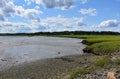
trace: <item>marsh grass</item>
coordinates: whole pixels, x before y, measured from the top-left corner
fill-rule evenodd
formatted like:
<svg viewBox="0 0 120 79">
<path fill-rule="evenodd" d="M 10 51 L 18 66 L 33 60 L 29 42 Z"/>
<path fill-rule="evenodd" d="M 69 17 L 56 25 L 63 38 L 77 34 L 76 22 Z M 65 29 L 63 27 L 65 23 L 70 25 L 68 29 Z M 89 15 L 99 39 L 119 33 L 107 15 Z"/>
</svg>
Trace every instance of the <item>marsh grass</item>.
<svg viewBox="0 0 120 79">
<path fill-rule="evenodd" d="M 78 77 L 78 74 L 83 74 L 87 71 L 84 71 L 87 69 L 83 68 L 80 68 L 80 69 L 73 71 L 70 75 L 70 79 L 74 79 L 77 75 Z"/>
<path fill-rule="evenodd" d="M 119 68 L 117 69 L 117 73 L 118 71 L 120 74 L 120 59 L 117 59 L 112 61 L 112 60 L 111 56 L 119 52 L 120 52 L 120 36 L 118 35 L 115 36 L 111 35 L 63 35 L 63 37 L 77 38 L 80 39 L 78 38 L 82 39 L 80 38 L 85 39 L 81 42 L 88 45 L 87 46 L 83 51 L 85 52 L 86 51 L 88 53 L 92 53 L 96 55 L 94 56 L 99 56 L 98 59 L 95 60 L 93 64 L 92 62 L 91 65 L 93 65 L 88 68 L 83 67 L 79 69 L 72 72 L 70 76 L 70 79 L 73 79 L 80 75 L 83 75 L 87 73 L 97 72 L 107 68 L 108 70 L 113 67 Z M 92 58 L 93 60 L 95 59 L 93 58 Z"/>
<path fill-rule="evenodd" d="M 87 47 L 94 50 L 92 51 L 96 54 L 101 55 L 111 55 L 113 53 L 117 52 L 119 50 L 120 46 L 120 42 L 118 41 L 108 41 L 106 42 L 96 43 L 89 46 Z"/>
<path fill-rule="evenodd" d="M 96 60 L 95 65 L 95 66 L 104 67 L 105 67 L 111 64 L 112 62 L 110 57 L 108 56 L 104 56 Z"/>
<path fill-rule="evenodd" d="M 115 60 L 114 61 L 115 64 L 120 66 L 120 59 L 117 59 Z"/>
<path fill-rule="evenodd" d="M 85 39 L 81 42 L 88 45 L 84 50 L 87 50 L 88 53 L 93 53 L 97 55 L 112 55 L 110 54 L 115 53 L 119 51 L 120 51 L 119 48 L 120 50 L 120 36 L 118 35 L 115 36 L 111 35 L 63 35 L 63 37 L 69 37 L 76 38 L 80 38 Z"/>
<path fill-rule="evenodd" d="M 104 37 L 99 38 L 101 37 L 92 39 L 91 38 L 89 39 L 85 39 L 90 43 L 92 43 L 86 48 L 92 49 L 95 54 L 104 55 L 111 55 L 109 54 L 114 53 L 118 51 L 119 51 L 120 45 L 120 37 L 116 37 L 112 36 L 110 37 L 106 37 L 102 38 Z"/>
<path fill-rule="evenodd" d="M 93 73 L 95 69 L 96 68 L 86 67 L 82 67 L 82 68 L 75 70 L 70 74 L 70 78 L 68 79 L 73 79 L 77 77 L 79 73 L 79 76 L 84 76 L 82 75 Z"/>
</svg>

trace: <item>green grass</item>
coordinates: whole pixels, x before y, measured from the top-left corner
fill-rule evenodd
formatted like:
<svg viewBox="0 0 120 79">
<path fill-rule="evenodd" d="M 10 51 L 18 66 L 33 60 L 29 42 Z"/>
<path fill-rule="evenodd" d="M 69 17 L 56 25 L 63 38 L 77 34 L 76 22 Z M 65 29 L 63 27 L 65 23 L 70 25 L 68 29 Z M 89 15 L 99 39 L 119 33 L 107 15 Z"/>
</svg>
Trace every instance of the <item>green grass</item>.
<svg viewBox="0 0 120 79">
<path fill-rule="evenodd" d="M 78 74 L 84 74 L 86 71 L 85 72 L 86 68 L 80 68 L 80 69 L 73 71 L 70 75 L 70 79 L 74 79 Z"/>
<path fill-rule="evenodd" d="M 110 67 L 112 67 L 114 65 L 114 66 L 117 66 L 114 64 L 116 62 L 111 60 L 111 57 L 110 56 L 96 56 L 95 54 L 94 56 L 96 56 L 97 57 L 97 59 L 92 58 L 93 59 L 92 61 L 90 59 L 89 64 L 87 62 L 86 65 L 80 68 L 80 69 L 75 70 L 70 74 L 70 78 L 67 79 L 76 79 L 77 77 L 81 77 L 82 78 L 83 76 L 87 74 L 93 74 L 103 70 L 103 69 L 110 69 Z M 119 60 L 117 61 L 117 65 L 119 64 Z M 118 73 L 120 70 L 118 69 Z M 95 61 L 93 62 L 93 61 Z M 91 58 L 91 57 L 90 57 Z M 89 58 L 88 58 L 89 59 Z"/>
<path fill-rule="evenodd" d="M 83 67 L 77 70 L 73 71 L 70 75 L 70 79 L 74 79 L 75 78 L 79 75 L 82 75 L 86 73 L 90 73 L 94 72 L 92 73 L 99 71 L 103 69 L 109 68 L 109 70 L 112 66 L 114 67 L 115 65 L 116 69 L 118 67 L 120 67 L 119 64 L 120 66 L 120 59 L 112 60 L 112 58 L 111 57 L 115 54 L 113 53 L 117 53 L 120 52 L 120 36 L 118 35 L 115 36 L 111 35 L 61 35 L 61 37 L 66 37 L 75 38 L 82 39 L 80 38 L 85 39 L 81 42 L 88 45 L 87 46 L 84 50 L 84 52 L 92 53 L 96 55 L 94 56 L 98 56 L 98 59 L 95 59 L 95 62 L 93 63 L 90 61 L 91 64 L 89 68 L 85 68 Z M 120 68 L 118 68 L 118 71 L 116 72 L 120 72 Z M 91 72 L 90 68 L 93 70 Z M 91 68 L 92 67 L 93 65 L 93 68 Z"/>
<path fill-rule="evenodd" d="M 95 43 L 89 46 L 88 47 L 88 48 L 93 49 L 94 54 L 101 55 L 111 55 L 113 53 L 117 52 L 118 49 L 119 51 L 120 45 L 120 41 L 106 41 L 108 42 Z"/>
<path fill-rule="evenodd" d="M 95 65 L 96 66 L 103 67 L 108 66 L 111 62 L 111 60 L 109 56 L 104 56 L 96 60 Z"/>
<path fill-rule="evenodd" d="M 83 50 L 87 50 L 87 52 L 92 53 L 99 55 L 111 55 L 113 53 L 117 53 L 115 52 L 119 51 L 120 47 L 120 36 L 118 35 L 115 36 L 111 35 L 68 35 L 70 36 L 66 35 L 61 35 L 64 37 L 79 38 L 86 39 L 82 41 L 84 42 L 82 43 L 89 45 Z"/>
<path fill-rule="evenodd" d="M 97 36 L 89 37 L 89 35 L 86 39 L 86 42 L 88 42 L 88 46 L 87 49 L 92 49 L 92 51 L 94 54 L 103 55 L 111 55 L 109 54 L 114 53 L 118 51 L 119 51 L 120 45 L 120 36 Z"/>
<path fill-rule="evenodd" d="M 115 61 L 114 59 L 114 63 L 117 65 L 120 65 L 120 59 L 116 59 Z"/>
<path fill-rule="evenodd" d="M 75 70 L 70 74 L 70 78 L 68 79 L 73 79 L 77 77 L 79 73 L 79 76 L 83 76 L 84 74 L 91 73 L 94 71 L 94 68 L 92 68 L 82 67 L 82 68 Z"/>
</svg>

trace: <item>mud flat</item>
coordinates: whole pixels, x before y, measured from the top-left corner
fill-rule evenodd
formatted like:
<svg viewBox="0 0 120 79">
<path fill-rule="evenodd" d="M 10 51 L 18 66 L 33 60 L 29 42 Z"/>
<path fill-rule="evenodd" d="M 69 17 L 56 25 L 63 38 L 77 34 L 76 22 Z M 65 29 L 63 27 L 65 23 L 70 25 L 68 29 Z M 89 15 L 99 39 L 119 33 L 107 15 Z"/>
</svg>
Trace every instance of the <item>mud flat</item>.
<svg viewBox="0 0 120 79">
<path fill-rule="evenodd" d="M 83 54 L 83 53 L 82 49 L 86 46 L 80 43 L 83 40 L 79 39 L 67 38 L 51 37 L 35 36 L 31 37 L 21 36 L 0 36 L 0 71 L 4 70 L 5 69 L 9 69 L 10 67 L 18 65 L 24 63 L 28 63 L 39 60 L 44 59 L 60 57 L 65 56 L 74 55 L 78 55 Z"/>
<path fill-rule="evenodd" d="M 23 63 L 16 66 L 13 66 L 6 70 L 1 71 L 0 74 L 0 79 L 67 79 L 69 78 L 69 74 L 74 70 L 78 69 L 83 66 L 87 63 L 89 63 L 85 61 L 84 63 L 85 58 L 86 60 L 86 55 L 70 55 L 72 56 L 67 56 L 54 58 L 42 59 L 31 62 Z M 81 63 L 82 61 L 82 65 Z"/>
</svg>

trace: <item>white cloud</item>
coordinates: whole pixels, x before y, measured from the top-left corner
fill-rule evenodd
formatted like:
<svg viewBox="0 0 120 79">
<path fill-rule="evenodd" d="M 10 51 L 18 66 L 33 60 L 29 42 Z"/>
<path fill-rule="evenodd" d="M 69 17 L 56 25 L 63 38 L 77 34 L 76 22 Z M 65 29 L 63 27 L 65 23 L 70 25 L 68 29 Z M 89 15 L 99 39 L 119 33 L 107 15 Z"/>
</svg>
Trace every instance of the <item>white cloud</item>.
<svg viewBox="0 0 120 79">
<path fill-rule="evenodd" d="M 31 24 L 23 23 L 16 23 L 7 21 L 7 18 L 10 17 L 14 16 L 14 17 L 18 16 L 23 18 L 27 18 L 29 21 L 40 22 L 39 14 L 43 13 L 42 12 L 38 10 L 34 9 L 25 9 L 24 7 L 15 5 L 13 2 L 13 0 L 1 0 L 0 3 L 0 31 L 1 33 L 5 33 L 10 32 L 8 33 L 13 32 L 26 32 L 30 31 L 28 32 L 33 32 L 33 30 L 35 31 L 36 29 L 36 32 L 38 27 L 40 27 L 35 25 L 36 24 L 30 23 Z"/>
<path fill-rule="evenodd" d="M 35 9 L 39 10 L 41 8 L 39 6 L 35 6 Z"/>
<path fill-rule="evenodd" d="M 23 0 L 27 3 L 25 4 L 29 4 L 27 5 L 31 4 L 33 2 L 37 4 L 38 5 L 42 5 L 46 8 L 54 8 L 63 10 L 67 10 L 73 8 L 74 7 L 74 3 L 77 2 L 82 2 L 80 3 L 84 4 L 88 2 L 88 0 Z"/>
<path fill-rule="evenodd" d="M 5 17 L 9 17 L 13 14 L 12 13 L 16 12 L 14 10 L 14 5 L 12 1 L 11 0 L 7 1 L 9 0 L 1 0 L 0 3 L 0 21 L 4 21 L 5 19 Z"/>
<path fill-rule="evenodd" d="M 25 9 L 24 7 L 15 5 L 13 2 L 13 0 L 1 0 L 0 3 L 0 21 L 5 21 L 5 18 L 10 17 L 13 15 L 14 17 L 16 15 L 22 17 L 30 19 L 28 20 L 33 20 L 40 21 L 40 19 L 38 15 L 42 13 L 41 11 L 34 9 Z"/>
<path fill-rule="evenodd" d="M 94 8 L 91 8 L 87 9 L 81 9 L 79 12 L 84 15 L 96 16 L 97 14 L 97 10 Z"/>
<path fill-rule="evenodd" d="M 69 27 L 74 25 L 75 26 L 81 26 L 85 23 L 83 23 L 83 18 L 66 18 L 62 16 L 58 15 L 60 16 L 54 17 L 50 17 L 43 19 L 41 19 L 41 25 L 42 23 L 44 27 L 44 24 L 46 26 L 50 26 L 55 27 L 60 26 Z"/>
<path fill-rule="evenodd" d="M 77 30 L 81 30 L 82 26 L 85 26 L 86 25 L 83 21 L 84 18 L 74 18 L 76 17 L 70 18 L 66 18 L 60 15 L 56 17 L 48 17 L 43 19 L 42 18 L 40 22 L 36 21 L 37 22 L 31 22 L 30 24 L 26 23 L 17 23 L 5 21 L 0 21 L 0 33 L 11 33 L 26 32 L 32 32 L 47 31 L 63 31 L 70 30 L 68 31 L 72 30 L 71 31 Z"/>
<path fill-rule="evenodd" d="M 30 23 L 32 24 L 22 23 L 17 23 L 5 21 L 3 22 L 4 21 L 0 21 L 0 33 L 15 33 L 28 32 L 37 32 L 41 30 L 37 29 L 41 27 L 42 26 L 38 26 L 37 24 Z"/>
<path fill-rule="evenodd" d="M 42 2 L 42 0 L 35 0 L 36 4 L 41 4 Z"/>
<path fill-rule="evenodd" d="M 25 29 L 26 24 L 22 23 L 17 23 L 9 22 L 5 21 L 7 22 L 1 22 L 0 20 L 0 33 L 13 33 L 23 31 L 20 29 Z"/>
<path fill-rule="evenodd" d="M 42 13 L 41 11 L 34 9 L 25 9 L 21 6 L 16 6 L 15 9 L 15 14 L 18 16 L 27 18 L 31 20 L 41 21 L 40 20 L 40 19 L 38 15 Z"/>
<path fill-rule="evenodd" d="M 120 21 L 116 20 L 107 20 L 102 22 L 97 26 L 100 27 L 115 27 L 119 26 L 120 22 Z"/>
<path fill-rule="evenodd" d="M 80 30 L 83 26 L 87 26 L 86 25 L 83 21 L 83 18 L 74 18 L 76 17 L 70 18 L 66 18 L 62 16 L 58 15 L 60 16 L 54 17 L 49 17 L 42 19 L 41 18 L 41 22 L 31 22 L 30 24 L 24 23 L 15 23 L 6 21 L 2 22 L 4 21 L 0 21 L 0 32 L 2 33 L 6 33 L 6 32 L 10 33 L 25 32 L 32 32 L 47 31 L 63 31 L 70 30 L 68 31 L 72 30 L 70 31 L 76 30 Z"/>
<path fill-rule="evenodd" d="M 18 32 L 28 32 L 45 31 L 55 31 L 72 30 L 79 30 L 77 29 L 82 27 L 80 26 L 84 26 L 87 25 L 83 22 L 83 18 L 74 18 L 76 17 L 71 18 L 67 18 L 60 15 L 56 17 L 48 17 L 40 20 L 39 14 L 40 15 L 42 13 L 39 9 L 39 7 L 37 4 L 36 8 L 32 9 L 34 8 L 25 8 L 22 6 L 15 5 L 13 2 L 13 0 L 1 0 L 0 3 L 0 32 L 3 33 L 3 32 L 5 33 L 9 32 L 7 33 L 15 32 L 13 33 Z M 63 10 L 68 9 L 69 9 L 73 6 L 74 2 L 74 0 L 61 0 L 63 1 L 59 0 L 24 0 L 30 5 L 32 2 L 36 2 L 35 3 L 44 5 L 47 8 L 58 8 Z M 31 23 L 21 23 L 9 22 L 9 20 L 6 20 L 6 18 L 11 17 L 15 17 L 18 16 L 23 18 L 27 18 L 28 21 L 26 21 Z M 52 2 L 54 3 L 51 3 Z M 51 7 L 52 6 L 54 7 Z"/>
<path fill-rule="evenodd" d="M 42 0 L 43 3 L 46 8 L 59 8 L 63 10 L 69 9 L 73 7 L 74 1 L 75 0 Z"/>
<path fill-rule="evenodd" d="M 35 2 L 37 4 L 41 4 L 42 2 L 42 0 L 24 0 L 28 6 L 29 5 L 33 3 L 31 2 Z"/>
<path fill-rule="evenodd" d="M 119 27 L 120 25 L 120 21 L 115 19 L 111 19 L 111 20 L 102 21 L 101 23 L 97 24 L 95 24 L 91 25 L 92 30 L 97 31 L 107 31 L 120 32 L 120 27 Z"/>
<path fill-rule="evenodd" d="M 88 2 L 88 0 L 24 0 L 28 5 L 32 3 L 33 2 L 39 5 L 41 5 L 41 4 L 46 8 L 55 8 L 59 9 L 64 10 L 70 9 L 74 7 L 74 3 L 77 2 L 82 2 L 80 3 L 84 4 Z"/>
<path fill-rule="evenodd" d="M 14 13 L 15 12 L 13 3 L 11 2 L 9 2 L 6 4 L 7 5 L 2 8 L 3 13 L 6 17 L 10 17 L 12 13 Z"/>
<path fill-rule="evenodd" d="M 74 30 L 76 29 L 79 30 L 78 28 L 79 28 L 86 25 L 83 21 L 83 18 L 74 18 L 76 17 L 72 18 L 67 18 L 60 15 L 56 16 L 58 17 L 48 17 L 44 19 L 41 19 L 40 25 L 43 26 L 47 27 L 49 30 L 50 31 L 54 31 L 54 30 L 58 31 L 62 31 L 66 29 L 67 29 L 71 30 L 69 29 Z"/>
<path fill-rule="evenodd" d="M 88 25 L 82 22 L 84 21 L 79 21 L 79 20 L 76 22 L 77 26 L 85 26 Z"/>
<path fill-rule="evenodd" d="M 27 4 L 30 3 L 34 2 L 35 3 L 39 5 L 42 5 L 46 8 L 55 8 L 63 10 L 71 9 L 74 5 L 75 0 L 24 0 Z"/>
</svg>

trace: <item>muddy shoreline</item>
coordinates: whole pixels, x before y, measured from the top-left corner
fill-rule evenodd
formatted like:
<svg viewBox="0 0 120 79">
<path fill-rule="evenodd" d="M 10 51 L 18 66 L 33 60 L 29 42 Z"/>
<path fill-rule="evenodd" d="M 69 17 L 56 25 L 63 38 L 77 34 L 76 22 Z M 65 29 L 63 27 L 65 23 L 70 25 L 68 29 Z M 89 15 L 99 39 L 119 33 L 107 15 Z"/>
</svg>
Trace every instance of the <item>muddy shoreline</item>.
<svg viewBox="0 0 120 79">
<path fill-rule="evenodd" d="M 10 45 L 14 46 L 14 43 L 17 43 L 17 46 L 23 46 L 22 48 L 24 48 L 24 46 L 22 45 L 29 44 L 27 45 L 37 44 L 37 47 L 41 46 L 39 44 L 44 45 L 44 44 L 49 45 L 51 45 L 48 47 L 44 47 L 42 51 L 44 51 L 47 49 L 50 51 L 49 57 L 40 58 L 42 57 L 41 54 L 32 53 L 28 53 L 28 49 L 27 48 L 27 52 L 25 54 L 22 50 L 22 56 L 20 52 L 16 55 L 14 53 L 14 55 L 7 52 L 1 51 L 3 49 L 0 49 L 1 52 L 0 53 L 1 54 L 0 61 L 0 66 L 2 70 L 0 72 L 0 79 L 69 79 L 72 72 L 73 72 L 80 69 L 85 67 L 87 70 L 87 68 L 91 70 L 88 74 L 87 71 L 84 75 L 80 75 L 78 74 L 76 78 L 73 79 L 107 79 L 107 72 L 112 71 L 110 70 L 117 72 L 118 70 L 115 66 L 115 65 L 112 66 L 111 64 L 110 68 L 105 68 L 95 67 L 94 65 L 97 59 L 101 58 L 101 56 L 92 54 L 93 53 L 83 53 L 83 47 L 84 49 L 86 45 L 80 44 L 81 40 L 77 39 L 74 40 L 70 38 L 69 39 L 67 38 L 49 37 L 49 39 L 51 38 L 53 39 L 49 40 L 49 43 L 44 42 L 45 40 L 48 41 L 48 38 L 47 37 L 43 38 L 42 37 L 42 42 L 39 41 L 41 41 L 39 37 L 37 37 L 37 39 L 33 37 L 31 39 L 27 39 L 29 38 L 28 36 L 26 41 L 26 36 L 23 43 L 23 39 L 19 39 L 13 41 L 15 42 L 13 43 L 10 41 L 6 40 L 1 42 L 2 43 L 5 43 L 5 41 L 8 41 L 8 44 L 5 45 Z M 51 46 L 54 46 L 52 47 L 61 46 L 56 49 L 57 48 L 55 48 L 51 50 L 51 48 L 49 48 Z M 117 73 L 117 79 L 119 79 L 120 77 L 119 73 L 118 75 Z M 15 59 L 14 57 L 16 57 L 18 55 L 20 58 Z M 37 50 L 37 53 L 42 52 Z M 58 52 L 58 48 L 61 48 L 60 50 Z M 59 40 L 58 39 L 62 39 L 62 42 L 61 44 L 61 40 Z M 4 48 L 6 46 L 3 44 Z M 65 50 L 63 51 L 61 53 L 61 50 Z M 50 52 L 52 51 L 54 51 L 54 53 Z M 12 49 L 17 50 L 16 48 L 14 49 L 14 48 Z M 25 47 L 31 49 L 29 47 Z M 96 70 L 92 70 L 92 68 Z M 79 46 L 84 45 L 81 47 Z M 70 50 L 68 50 L 69 47 Z M 52 40 L 55 39 L 54 41 Z M 32 44 L 31 42 L 32 39 Z M 27 57 L 29 58 L 24 58 Z M 7 38 L 9 38 L 8 36 Z M 0 40 L 1 41 L 1 37 Z M 22 42 L 20 41 L 22 40 Z M 68 47 L 67 45 L 68 43 Z M 60 47 L 64 47 L 62 48 Z M 47 52 L 46 54 L 48 54 Z M 16 44 L 15 45 L 16 47 Z M 66 48 L 67 47 L 67 50 Z M 21 61 L 23 62 L 20 62 Z M 119 69 L 119 66 L 118 67 Z M 8 68 L 5 68 L 6 67 Z"/>
<path fill-rule="evenodd" d="M 59 57 L 54 58 L 42 59 L 31 62 L 27 62 L 20 64 L 16 66 L 13 66 L 6 70 L 2 71 L 0 71 L 0 79 L 70 79 L 70 77 L 71 73 L 84 67 L 89 68 L 90 68 L 91 72 L 89 73 L 86 72 L 86 74 L 80 75 L 79 75 L 75 78 L 73 79 L 102 79 L 100 78 L 105 79 L 107 79 L 107 73 L 111 71 L 115 71 L 114 72 L 118 71 L 116 67 L 114 65 L 109 68 L 105 68 L 95 67 L 96 69 L 94 72 L 94 68 L 93 66 L 96 60 L 97 59 L 101 57 L 102 56 L 97 56 L 93 54 L 83 54 L 81 55 L 75 55 Z M 119 73 L 116 75 L 117 79 L 119 79 L 120 77 L 120 73 Z M 92 66 L 93 68 L 93 69 L 91 68 Z"/>
<path fill-rule="evenodd" d="M 7 36 L 3 36 L 5 37 L 0 37 L 0 44 L 1 42 L 0 49 L 0 79 L 66 79 L 73 70 L 82 66 L 83 65 L 79 63 L 82 61 L 84 61 L 84 57 L 85 57 L 82 50 L 86 45 L 81 44 L 83 43 L 79 43 L 83 40 L 79 39 L 70 38 L 52 37 L 45 37 L 41 36 L 29 37 L 24 37 Z M 80 62 L 79 60 L 80 58 Z"/>
<path fill-rule="evenodd" d="M 52 58 L 65 56 L 72 55 L 76 55 L 83 54 L 83 53 L 82 49 L 86 46 L 79 42 L 83 41 L 80 39 L 68 38 L 54 37 L 38 36 L 29 37 L 25 36 L 0 36 L 0 44 L 1 42 L 0 47 L 0 71 L 5 69 L 6 68 L 11 68 L 9 67 L 13 66 L 26 62 L 30 62 L 42 59 Z"/>
<path fill-rule="evenodd" d="M 13 66 L 6 70 L 0 72 L 0 79 L 67 79 L 72 71 L 80 68 L 86 64 L 89 64 L 89 60 L 85 60 L 91 55 L 85 54 L 81 55 L 74 55 L 61 57 L 53 58 L 43 59 L 32 62 L 28 63 L 30 62 L 28 62 L 15 66 Z"/>
</svg>

